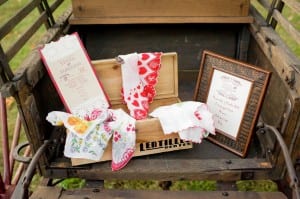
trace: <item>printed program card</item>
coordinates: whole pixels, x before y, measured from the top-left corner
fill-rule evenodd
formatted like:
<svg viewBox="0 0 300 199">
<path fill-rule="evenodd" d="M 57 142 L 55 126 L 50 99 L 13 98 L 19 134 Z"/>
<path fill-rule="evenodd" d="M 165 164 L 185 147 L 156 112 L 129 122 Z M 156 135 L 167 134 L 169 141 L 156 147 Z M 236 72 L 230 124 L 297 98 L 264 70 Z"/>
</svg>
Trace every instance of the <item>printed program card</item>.
<svg viewBox="0 0 300 199">
<path fill-rule="evenodd" d="M 216 69 L 214 69 L 209 92 L 207 100 L 207 104 L 210 109 L 215 115 L 215 127 L 221 132 L 226 134 L 234 139 L 237 137 L 242 119 L 245 111 L 246 106 L 252 86 L 252 82 L 232 75 L 221 71 Z"/>
<path fill-rule="evenodd" d="M 107 97 L 100 82 L 97 77 L 94 71 L 89 57 L 77 33 L 64 36 L 57 41 L 47 44 L 40 51 L 42 59 L 51 78 L 68 112 L 79 115 L 91 111 L 96 108 L 108 108 L 110 105 Z"/>
</svg>

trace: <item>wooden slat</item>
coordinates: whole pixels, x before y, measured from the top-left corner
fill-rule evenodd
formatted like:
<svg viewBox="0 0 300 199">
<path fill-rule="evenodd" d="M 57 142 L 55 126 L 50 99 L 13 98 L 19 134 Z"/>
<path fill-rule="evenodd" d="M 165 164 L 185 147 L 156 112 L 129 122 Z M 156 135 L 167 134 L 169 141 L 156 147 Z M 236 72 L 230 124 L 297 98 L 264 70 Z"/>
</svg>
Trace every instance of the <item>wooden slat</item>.
<svg viewBox="0 0 300 199">
<path fill-rule="evenodd" d="M 154 156 L 157 157 L 165 157 L 160 159 L 155 159 L 151 156 L 136 158 L 132 159 L 123 169 L 117 172 L 111 172 L 111 161 L 89 165 L 85 165 L 86 169 L 73 167 L 68 173 L 69 177 L 77 177 L 87 179 L 102 179 L 106 180 L 111 179 L 129 179 L 150 180 L 148 179 L 157 180 L 179 180 L 183 179 L 190 180 L 216 180 L 220 179 L 228 181 L 240 180 L 243 171 L 251 171 L 255 170 L 256 172 L 255 178 L 267 179 L 268 173 L 272 167 L 272 165 L 264 159 L 256 159 L 252 158 L 246 159 L 206 159 L 176 158 L 172 159 L 167 157 L 167 153 Z M 55 178 L 58 176 L 65 177 L 62 168 L 66 169 L 66 165 L 59 162 L 56 164 L 51 164 L 49 175 L 48 177 Z M 181 153 L 188 152 L 193 149 L 189 149 L 187 150 L 179 151 L 172 153 L 175 155 Z M 73 172 L 75 168 L 77 172 Z"/>
<path fill-rule="evenodd" d="M 300 91 L 296 88 L 300 88 L 300 79 L 299 75 L 295 75 L 295 73 L 299 73 L 299 59 L 291 51 L 286 45 L 275 31 L 275 30 L 270 27 L 261 27 L 259 28 L 254 25 L 256 24 L 250 24 L 250 31 L 265 54 L 270 61 L 274 68 L 277 72 L 284 82 L 291 80 L 296 84 L 292 86 L 297 89 L 293 89 L 290 91 L 294 92 L 295 96 L 299 95 Z"/>
<path fill-rule="evenodd" d="M 266 0 L 258 0 L 259 3 L 267 10 L 271 9 L 270 8 L 270 5 L 268 1 Z"/>
<path fill-rule="evenodd" d="M 40 79 L 43 75 L 45 71 L 44 65 L 41 62 L 40 56 L 38 50 L 36 49 L 27 57 L 21 65 L 20 68 L 26 68 L 27 70 L 27 79 L 30 84 L 30 86 L 35 86 L 36 84 Z M 47 43 L 60 37 L 67 25 L 67 21 L 70 16 L 72 12 L 71 8 L 70 8 L 66 10 L 62 16 L 58 18 L 57 23 L 56 21 L 57 26 L 48 29 L 47 33 L 43 35 L 38 44 L 39 45 L 41 46 Z"/>
<path fill-rule="evenodd" d="M 9 0 L 0 0 L 0 5 L 1 5 L 8 1 Z"/>
<path fill-rule="evenodd" d="M 47 19 L 47 16 L 45 12 L 32 24 L 32 26 L 31 27 L 27 29 L 27 31 L 23 33 L 21 37 L 8 49 L 6 53 L 8 61 L 9 60 L 11 60 L 18 52 L 23 46 L 34 34 L 39 28 Z"/>
<path fill-rule="evenodd" d="M 45 198 L 54 199 L 59 199 L 61 194 L 63 191 L 63 189 L 58 187 L 51 187 L 43 186 L 39 186 L 33 193 L 31 197 L 29 198 L 34 199 L 47 199 Z"/>
<path fill-rule="evenodd" d="M 2 82 L 0 83 L 3 83 L 7 81 L 12 80 L 12 79 L 14 75 L 10 67 L 9 66 L 7 58 L 5 54 L 1 45 L 0 46 L 0 68 L 1 78 Z"/>
<path fill-rule="evenodd" d="M 29 3 L 12 17 L 0 28 L 0 40 L 2 40 L 16 25 L 17 24 L 29 14 L 33 9 L 37 7 L 37 5 L 42 1 L 40 0 L 34 0 Z"/>
<path fill-rule="evenodd" d="M 253 17 L 255 18 L 254 23 L 255 23 L 259 26 L 266 26 L 268 25 L 266 21 L 259 12 L 254 6 L 251 6 L 250 8 L 250 12 Z"/>
<path fill-rule="evenodd" d="M 196 17 L 203 16 L 207 17 L 212 16 L 225 17 L 232 16 L 230 17 L 248 16 L 249 0 L 212 0 L 208 1 L 204 0 L 184 0 L 186 1 L 178 0 L 150 0 L 152 1 L 144 0 L 125 0 L 121 1 L 117 0 L 104 0 L 100 1 L 80 0 L 73 0 L 72 2 L 74 15 L 81 18 L 90 17 L 98 18 L 106 17 L 110 18 L 119 17 L 138 17 L 149 17 L 149 18 L 158 16 L 163 17 Z"/>
<path fill-rule="evenodd" d="M 299 45 L 300 43 L 300 34 L 297 30 L 287 19 L 283 17 L 281 13 L 277 10 L 274 10 L 272 15 L 281 25 L 290 35 Z"/>
<path fill-rule="evenodd" d="M 206 199 L 210 199 L 214 198 L 223 199 L 255 199 L 285 199 L 287 198 L 283 193 L 279 192 L 257 192 L 223 191 L 161 191 L 139 190 L 103 190 L 99 188 L 86 188 L 75 190 L 64 190 L 60 188 L 54 187 L 45 187 L 40 186 L 33 194 L 29 199 L 45 199 L 49 198 L 54 199 L 69 199 L 96 198 L 115 199 L 119 198 L 126 199 L 141 199 L 139 198 L 148 199 L 158 198 L 173 199 L 180 199 L 184 198 L 189 199 L 199 199 L 197 198 Z"/>
<path fill-rule="evenodd" d="M 24 129 L 27 135 L 28 140 L 32 146 L 33 154 L 37 149 L 43 142 L 42 140 L 45 139 L 46 132 L 48 132 L 46 128 L 36 128 L 37 126 L 41 127 L 39 121 L 36 120 L 37 117 L 44 118 L 44 116 L 40 116 L 41 113 L 37 111 L 41 109 L 37 107 L 36 100 L 32 94 L 32 90 L 27 87 L 23 85 L 18 85 L 18 95 L 20 99 L 20 105 L 22 108 L 21 115 L 22 113 L 22 121 L 24 125 Z M 31 85 L 36 85 L 37 82 L 42 78 L 44 73 L 46 72 L 44 67 L 41 63 L 40 55 L 39 54 L 38 49 L 34 49 L 29 55 L 22 63 L 16 73 L 22 73 L 22 70 L 26 69 L 26 74 L 27 83 Z M 62 33 L 65 29 L 67 20 L 71 14 L 71 10 L 69 9 L 58 19 L 57 26 L 49 29 L 41 38 L 39 44 L 42 45 L 58 38 Z M 47 95 L 47 98 L 51 98 L 51 102 L 46 104 L 53 107 L 57 107 L 59 102 L 58 98 L 53 94 L 50 97 L 49 95 L 48 91 L 51 86 L 49 83 L 48 87 L 43 87 L 43 94 Z M 41 165 L 45 165 L 44 156 L 42 162 L 41 160 Z"/>
<path fill-rule="evenodd" d="M 283 2 L 291 8 L 294 12 L 299 14 L 300 12 L 300 2 L 295 0 L 283 0 Z"/>
<path fill-rule="evenodd" d="M 240 23 L 252 23 L 253 21 L 253 17 L 249 16 L 241 17 L 129 17 L 107 18 L 77 18 L 73 16 L 70 19 L 70 24 L 75 24 L 73 25 L 80 24 L 132 24 L 145 23 L 149 24 L 160 23 Z"/>
<path fill-rule="evenodd" d="M 59 4 L 60 6 L 63 1 L 64 0 L 62 0 L 56 0 L 56 1 L 51 4 L 53 5 L 50 5 L 51 12 L 53 13 L 59 6 Z"/>
</svg>

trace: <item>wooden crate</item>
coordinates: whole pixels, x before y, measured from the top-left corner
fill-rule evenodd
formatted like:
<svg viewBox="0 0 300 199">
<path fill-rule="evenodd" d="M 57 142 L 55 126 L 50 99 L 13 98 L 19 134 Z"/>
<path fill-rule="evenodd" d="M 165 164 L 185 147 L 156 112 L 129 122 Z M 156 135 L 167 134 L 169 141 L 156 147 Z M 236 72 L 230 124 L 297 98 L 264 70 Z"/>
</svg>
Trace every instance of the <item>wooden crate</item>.
<svg viewBox="0 0 300 199">
<path fill-rule="evenodd" d="M 94 1 L 86 0 L 72 0 L 73 10 L 74 15 L 71 23 L 130 23 L 161 23 L 168 22 L 168 23 L 185 21 L 186 22 L 220 22 L 224 21 L 233 22 L 250 21 L 249 14 L 250 0 L 209 0 L 211 1 L 203 0 L 121 0 L 123 1 L 115 0 L 98 0 Z"/>
<path fill-rule="evenodd" d="M 136 123 L 136 130 L 137 134 L 136 141 L 136 148 L 134 156 L 140 156 L 159 153 L 192 148 L 192 143 L 180 140 L 178 134 L 174 133 L 169 135 L 164 135 L 162 128 L 158 119 L 156 118 L 147 118 L 149 119 L 137 120 Z M 159 73 L 158 82 L 155 88 L 157 92 L 153 102 L 151 103 L 149 112 L 160 106 L 173 104 L 179 102 L 178 93 L 178 72 L 177 53 L 166 53 L 162 55 L 161 66 Z M 101 81 L 103 87 L 112 105 L 112 109 L 121 108 L 127 112 L 128 112 L 127 106 L 122 103 L 121 92 L 122 83 L 121 68 L 120 64 L 114 59 L 93 61 L 94 70 Z M 110 143 L 105 151 L 101 161 L 111 160 L 112 156 L 111 152 L 112 150 L 112 144 Z M 79 165 L 97 162 L 91 160 L 72 158 L 72 165 Z"/>
</svg>

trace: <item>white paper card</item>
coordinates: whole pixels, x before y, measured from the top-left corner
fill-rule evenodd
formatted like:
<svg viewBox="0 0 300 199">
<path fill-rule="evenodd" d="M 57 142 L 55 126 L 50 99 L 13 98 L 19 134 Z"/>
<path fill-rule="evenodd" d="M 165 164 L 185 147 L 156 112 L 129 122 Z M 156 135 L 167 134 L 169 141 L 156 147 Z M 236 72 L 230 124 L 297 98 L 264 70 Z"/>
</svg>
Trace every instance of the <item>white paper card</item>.
<svg viewBox="0 0 300 199">
<path fill-rule="evenodd" d="M 67 110 L 72 113 L 79 115 L 83 112 L 85 113 L 96 108 L 108 108 L 110 105 L 106 95 L 102 88 L 102 86 L 95 73 L 92 67 L 89 56 L 83 46 L 77 33 L 64 36 L 57 41 L 46 44 L 44 48 L 40 50 L 43 61 L 54 84 Z"/>
<path fill-rule="evenodd" d="M 232 75 L 221 71 L 214 68 L 210 87 L 207 99 L 207 104 L 211 112 L 214 114 L 215 126 L 217 130 L 228 135 L 234 139 L 237 137 L 240 127 L 246 106 L 252 86 L 252 82 Z"/>
</svg>

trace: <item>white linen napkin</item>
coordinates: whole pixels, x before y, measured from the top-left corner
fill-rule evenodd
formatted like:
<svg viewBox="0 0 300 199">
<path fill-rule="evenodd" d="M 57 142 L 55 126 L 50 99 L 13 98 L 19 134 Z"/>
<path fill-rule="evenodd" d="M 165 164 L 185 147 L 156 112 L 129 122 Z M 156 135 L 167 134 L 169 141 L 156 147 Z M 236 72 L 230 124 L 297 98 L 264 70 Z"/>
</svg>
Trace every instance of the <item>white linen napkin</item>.
<svg viewBox="0 0 300 199">
<path fill-rule="evenodd" d="M 185 101 L 187 102 L 182 102 L 166 106 L 159 107 L 149 114 L 150 116 L 159 118 L 164 134 L 168 134 L 178 132 L 181 139 L 198 143 L 201 143 L 202 139 L 208 136 L 208 133 L 215 134 L 215 130 L 213 118 L 212 114 L 208 109 L 207 105 L 203 103 L 199 102 L 191 101 Z"/>
</svg>

